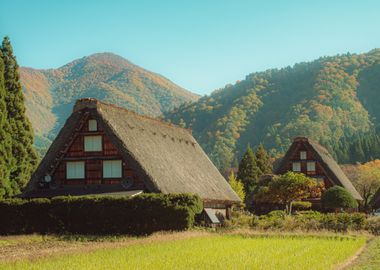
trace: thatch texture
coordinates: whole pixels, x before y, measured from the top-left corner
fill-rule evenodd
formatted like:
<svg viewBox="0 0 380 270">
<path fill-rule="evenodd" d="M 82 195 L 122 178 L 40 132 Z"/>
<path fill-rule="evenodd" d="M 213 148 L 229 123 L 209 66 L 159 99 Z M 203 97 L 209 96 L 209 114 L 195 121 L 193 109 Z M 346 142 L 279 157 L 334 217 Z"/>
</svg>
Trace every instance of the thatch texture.
<svg viewBox="0 0 380 270">
<path fill-rule="evenodd" d="M 324 169 L 328 174 L 329 177 L 335 184 L 343 187 L 349 191 L 356 200 L 362 200 L 362 198 L 348 178 L 337 163 L 331 156 L 327 150 L 327 149 L 310 139 L 305 137 L 296 137 L 294 141 L 285 155 L 281 160 L 274 170 L 276 174 L 283 172 L 283 171 L 297 147 L 297 143 L 301 141 L 309 145 L 315 152 L 317 161 L 322 165 Z"/>
<path fill-rule="evenodd" d="M 136 114 L 130 111 L 92 99 L 82 99 L 77 102 L 73 113 L 70 117 L 45 156 L 27 188 L 26 192 L 35 189 L 36 185 L 53 161 L 57 152 L 61 150 L 73 130 L 75 123 L 87 112 L 97 119 L 104 129 L 106 134 L 132 169 L 136 171 L 145 184 L 149 192 L 176 193 L 189 193 L 198 194 L 202 199 L 209 200 L 232 202 L 240 202 L 239 198 L 213 164 L 193 137 L 190 131 L 158 120 Z"/>
</svg>

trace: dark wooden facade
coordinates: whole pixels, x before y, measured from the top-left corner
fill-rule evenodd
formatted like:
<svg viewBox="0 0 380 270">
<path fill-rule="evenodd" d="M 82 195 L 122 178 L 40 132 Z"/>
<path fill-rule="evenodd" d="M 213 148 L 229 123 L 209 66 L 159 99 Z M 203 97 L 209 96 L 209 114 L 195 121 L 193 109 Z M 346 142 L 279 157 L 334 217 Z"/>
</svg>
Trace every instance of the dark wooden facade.
<svg viewBox="0 0 380 270">
<path fill-rule="evenodd" d="M 127 189 L 134 190 L 139 189 L 144 190 L 144 184 L 143 182 L 122 157 L 115 146 L 111 142 L 105 133 L 103 127 L 97 122 L 97 131 L 89 131 L 89 120 L 96 120 L 96 119 L 88 117 L 83 123 L 78 122 L 75 134 L 73 134 L 73 139 L 68 148 L 65 152 L 62 159 L 60 160 L 52 174 L 52 178 L 55 184 L 61 186 L 68 185 L 72 186 L 73 185 L 121 185 L 127 178 L 132 184 Z M 122 176 L 117 178 L 107 178 L 103 177 L 103 162 L 107 160 L 122 160 Z M 77 161 L 83 161 L 85 164 L 85 172 L 84 179 L 68 179 L 67 174 L 67 162 L 74 162 Z M 85 136 L 101 136 L 102 140 L 102 144 L 101 151 L 85 151 Z"/>
<path fill-rule="evenodd" d="M 285 173 L 289 171 L 293 171 L 303 173 L 308 176 L 314 178 L 321 184 L 322 184 L 324 189 L 327 189 L 333 186 L 334 184 L 333 180 L 331 179 L 318 158 L 316 153 L 313 147 L 307 142 L 303 140 L 295 140 L 292 146 L 295 148 L 289 156 L 283 165 L 277 173 L 281 174 Z M 294 170 L 294 163 L 300 163 L 300 170 Z M 308 169 L 308 163 L 314 163 L 315 170 Z M 305 157 L 301 157 L 303 151 L 306 154 Z"/>
</svg>

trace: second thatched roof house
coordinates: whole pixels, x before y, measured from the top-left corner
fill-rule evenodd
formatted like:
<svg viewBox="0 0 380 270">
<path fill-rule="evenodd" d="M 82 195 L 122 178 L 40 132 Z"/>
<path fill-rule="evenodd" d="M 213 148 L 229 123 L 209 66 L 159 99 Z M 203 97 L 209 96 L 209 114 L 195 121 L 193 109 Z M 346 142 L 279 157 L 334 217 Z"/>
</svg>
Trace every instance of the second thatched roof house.
<svg viewBox="0 0 380 270">
<path fill-rule="evenodd" d="M 285 155 L 274 169 L 276 174 L 282 174 L 288 171 L 301 172 L 322 182 L 327 190 L 330 186 L 338 185 L 345 188 L 357 200 L 362 200 L 362 198 L 348 178 L 337 163 L 325 148 L 311 139 L 304 137 L 296 137 Z"/>
<path fill-rule="evenodd" d="M 232 204 L 240 202 L 238 197 L 192 136 L 190 131 L 152 118 L 146 117 L 112 105 L 103 103 L 95 99 L 82 99 L 77 102 L 71 115 L 47 152 L 26 188 L 23 197 L 52 197 L 62 195 L 110 194 L 120 194 L 133 195 L 143 192 L 174 193 L 189 193 L 198 194 L 203 200 L 206 207 L 225 214 Z"/>
</svg>

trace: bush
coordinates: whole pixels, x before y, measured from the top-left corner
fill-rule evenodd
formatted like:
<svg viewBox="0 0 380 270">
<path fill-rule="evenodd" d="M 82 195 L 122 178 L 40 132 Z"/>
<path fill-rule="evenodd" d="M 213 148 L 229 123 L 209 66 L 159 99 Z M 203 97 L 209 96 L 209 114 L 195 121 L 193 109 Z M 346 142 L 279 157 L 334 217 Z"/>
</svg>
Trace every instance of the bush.
<svg viewBox="0 0 380 270">
<path fill-rule="evenodd" d="M 232 211 L 230 220 L 225 219 L 223 222 L 223 227 L 232 228 L 246 228 L 252 226 L 252 222 L 254 222 L 253 215 L 249 212 L 244 211 L 240 210 L 239 210 Z"/>
<path fill-rule="evenodd" d="M 323 193 L 321 200 L 322 205 L 327 209 L 339 209 L 356 208 L 358 205 L 357 201 L 353 198 L 353 197 L 345 188 L 338 186 L 333 186 Z"/>
<path fill-rule="evenodd" d="M 296 201 L 292 203 L 292 207 L 293 209 L 298 211 L 301 210 L 306 210 L 311 208 L 312 204 L 311 202 L 303 201 Z"/>
<path fill-rule="evenodd" d="M 376 219 L 366 219 L 366 215 L 361 213 L 332 213 L 324 214 L 314 211 L 300 211 L 294 215 L 287 215 L 282 211 L 274 211 L 266 215 L 258 216 L 260 217 L 254 216 L 251 223 L 253 228 L 266 230 L 271 229 L 290 231 L 298 230 L 307 231 L 327 230 L 337 232 L 345 232 L 349 230 L 367 230 L 375 234 L 380 232 L 380 218 Z"/>
<path fill-rule="evenodd" d="M 365 222 L 366 218 L 365 214 L 359 213 L 329 213 L 324 215 L 321 221 L 321 225 L 323 229 L 330 230 L 337 232 L 345 232 L 350 229 L 351 230 L 360 230 L 364 229 Z"/>
<path fill-rule="evenodd" d="M 149 234 L 156 231 L 167 230 L 184 230 L 193 226 L 195 215 L 201 212 L 203 207 L 201 199 L 197 196 L 185 194 L 143 194 L 135 197 L 85 196 L 81 197 L 59 197 L 51 199 L 32 199 L 28 200 L 18 199 L 12 199 L 0 201 L 0 215 L 3 219 L 0 223 L 0 234 L 45 233 L 105 234 Z"/>
<path fill-rule="evenodd" d="M 380 235 L 380 217 L 371 217 L 367 219 L 365 223 L 365 229 L 375 235 Z"/>
</svg>

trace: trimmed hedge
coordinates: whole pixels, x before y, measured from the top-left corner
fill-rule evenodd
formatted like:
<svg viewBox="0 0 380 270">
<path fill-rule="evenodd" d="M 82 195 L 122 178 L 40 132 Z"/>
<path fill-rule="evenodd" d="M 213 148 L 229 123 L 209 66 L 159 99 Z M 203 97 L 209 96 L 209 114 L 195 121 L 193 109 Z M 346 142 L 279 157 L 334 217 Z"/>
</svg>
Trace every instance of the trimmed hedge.
<svg viewBox="0 0 380 270">
<path fill-rule="evenodd" d="M 196 214 L 200 213 L 203 208 L 202 201 L 198 196 L 187 194 L 144 194 L 134 197 L 89 196 L 75 197 L 58 197 L 50 199 L 12 199 L 0 201 L 0 234 L 51 233 L 100 234 L 131 234 L 135 235 L 148 234 L 158 231 L 168 230 L 172 231 L 185 230 L 193 226 Z"/>
</svg>

